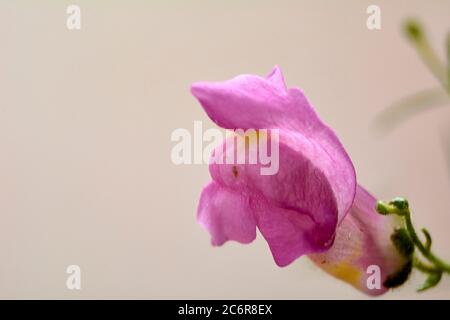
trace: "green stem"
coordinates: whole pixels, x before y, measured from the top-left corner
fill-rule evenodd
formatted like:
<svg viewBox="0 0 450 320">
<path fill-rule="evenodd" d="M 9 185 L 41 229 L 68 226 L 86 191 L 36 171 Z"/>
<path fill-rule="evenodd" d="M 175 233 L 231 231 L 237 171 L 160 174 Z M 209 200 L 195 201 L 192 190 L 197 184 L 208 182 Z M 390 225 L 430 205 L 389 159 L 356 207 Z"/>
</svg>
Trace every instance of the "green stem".
<svg viewBox="0 0 450 320">
<path fill-rule="evenodd" d="M 420 271 L 424 273 L 430 274 L 435 273 L 439 273 L 440 271 L 440 270 L 423 262 L 416 257 L 415 257 L 413 262 L 413 266 Z"/>
<path fill-rule="evenodd" d="M 432 253 L 431 250 L 427 250 L 419 238 L 413 226 L 409 209 L 406 209 L 404 216 L 406 227 L 413 242 L 419 250 L 424 257 L 433 264 L 444 272 L 450 273 L 450 265 L 439 258 Z"/>
</svg>

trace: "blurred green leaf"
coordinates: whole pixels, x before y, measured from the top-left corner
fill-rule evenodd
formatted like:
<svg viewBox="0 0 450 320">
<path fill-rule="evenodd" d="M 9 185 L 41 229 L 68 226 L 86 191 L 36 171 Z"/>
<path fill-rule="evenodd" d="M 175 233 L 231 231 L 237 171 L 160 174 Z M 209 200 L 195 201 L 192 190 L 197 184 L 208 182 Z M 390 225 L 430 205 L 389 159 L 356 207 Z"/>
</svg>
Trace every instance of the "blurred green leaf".
<svg viewBox="0 0 450 320">
<path fill-rule="evenodd" d="M 417 291 L 420 292 L 422 292 L 435 286 L 439 283 L 442 277 L 442 272 L 437 272 L 439 273 L 434 273 L 430 274 L 422 285 Z"/>
<path fill-rule="evenodd" d="M 436 87 L 438 88 L 429 89 L 407 96 L 396 102 L 381 112 L 375 119 L 372 125 L 373 129 L 379 133 L 388 134 L 394 130 L 400 123 L 415 115 L 433 108 L 444 106 L 450 103 L 450 98 L 447 92 L 442 87 Z"/>
<path fill-rule="evenodd" d="M 419 42 L 423 40 L 424 36 L 424 32 L 422 27 L 419 21 L 415 19 L 411 18 L 404 23 L 404 31 L 407 37 L 413 42 Z"/>
<path fill-rule="evenodd" d="M 404 27 L 405 32 L 410 42 L 416 50 L 422 60 L 431 72 L 446 90 L 450 92 L 448 74 L 448 70 L 445 64 L 441 60 L 431 45 L 425 32 L 423 27 L 419 21 L 415 19 L 411 18 L 405 22 Z"/>
</svg>

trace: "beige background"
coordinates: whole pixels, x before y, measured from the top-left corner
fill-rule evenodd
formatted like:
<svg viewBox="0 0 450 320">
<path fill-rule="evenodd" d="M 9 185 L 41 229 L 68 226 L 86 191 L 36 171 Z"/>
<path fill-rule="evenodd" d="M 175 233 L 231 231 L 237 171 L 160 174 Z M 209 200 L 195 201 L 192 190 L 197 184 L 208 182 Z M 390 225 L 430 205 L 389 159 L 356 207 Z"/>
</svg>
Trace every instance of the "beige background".
<svg viewBox="0 0 450 320">
<path fill-rule="evenodd" d="M 373 135 L 369 125 L 378 113 L 396 99 L 424 88 L 435 86 L 436 82 L 400 33 L 400 24 L 406 17 L 417 16 L 424 22 L 435 46 L 443 56 L 443 43 L 449 24 L 450 1 L 290 1 L 286 0 L 196 1 L 12 1 L 0 0 L 0 298 L 315 298 L 366 298 L 362 294 L 317 269 L 304 258 L 283 269 L 277 268 L 262 237 L 247 246 L 230 243 L 221 248 L 211 248 L 208 235 L 195 221 L 196 206 L 202 186 L 210 179 L 206 165 L 176 166 L 170 162 L 170 133 L 177 128 L 192 129 L 194 120 L 204 120 L 205 126 L 213 126 L 189 92 L 189 83 L 200 80 L 224 80 L 241 73 L 267 74 L 276 63 L 282 67 L 289 85 L 302 87 L 324 120 L 335 129 L 354 161 L 360 182 L 381 198 L 403 195 L 408 197 L 415 211 L 415 223 L 432 231 L 435 251 L 450 260 L 450 176 L 442 141 L 450 141 L 449 106 L 429 111 L 406 122 L 389 136 Z M 424 278 L 416 273 L 408 285 L 384 296 L 388 298 L 450 298 L 450 282 L 448 277 L 435 289 L 419 296 L 414 290 Z M 66 6 L 71 3 L 80 4 L 82 11 L 82 30 L 69 32 L 66 28 Z M 366 27 L 366 7 L 374 2 L 382 8 L 382 31 L 369 31 Z M 82 267 L 82 291 L 66 290 L 66 267 L 72 263 Z"/>
</svg>

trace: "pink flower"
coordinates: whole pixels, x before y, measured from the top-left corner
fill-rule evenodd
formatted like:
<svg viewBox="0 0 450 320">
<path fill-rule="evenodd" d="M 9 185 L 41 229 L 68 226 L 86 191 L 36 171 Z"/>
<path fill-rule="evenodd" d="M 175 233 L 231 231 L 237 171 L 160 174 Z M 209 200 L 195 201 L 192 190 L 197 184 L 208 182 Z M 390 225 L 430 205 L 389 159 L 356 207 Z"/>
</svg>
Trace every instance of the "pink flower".
<svg viewBox="0 0 450 320">
<path fill-rule="evenodd" d="M 203 82 L 193 84 L 191 90 L 211 119 L 219 126 L 226 129 L 277 129 L 279 133 L 279 171 L 273 175 L 260 175 L 261 164 L 220 164 L 212 162 L 209 168 L 213 180 L 203 189 L 198 209 L 198 221 L 211 235 L 213 245 L 220 246 L 230 239 L 245 244 L 255 240 L 257 227 L 267 242 L 277 265 L 286 266 L 301 256 L 307 254 L 322 268 L 369 294 L 382 294 L 387 288 L 371 290 L 366 287 L 367 269 L 368 265 L 376 265 L 380 267 L 383 283 L 391 275 L 396 273 L 404 264 L 404 260 L 396 251 L 388 239 L 393 227 L 391 217 L 380 217 L 375 210 L 375 199 L 357 185 L 354 167 L 348 155 L 333 131 L 320 119 L 300 89 L 286 87 L 281 70 L 277 67 L 265 78 L 252 75 L 242 75 L 225 82 Z M 235 152 L 235 146 L 225 143 L 215 150 L 213 157 L 218 158 L 229 152 Z"/>
<path fill-rule="evenodd" d="M 386 292 L 389 288 L 401 285 L 407 278 L 411 269 L 410 261 L 399 253 L 392 243 L 391 238 L 394 229 L 402 224 L 398 216 L 382 216 L 375 211 L 376 199 L 363 188 L 358 186 L 353 204 L 344 220 L 338 227 L 332 247 L 324 253 L 310 254 L 309 258 L 314 261 L 317 265 L 332 275 L 349 283 L 356 288 L 370 295 L 378 295 Z M 372 273 L 367 273 L 372 265 L 378 267 L 380 272 L 380 289 L 367 285 Z"/>
</svg>

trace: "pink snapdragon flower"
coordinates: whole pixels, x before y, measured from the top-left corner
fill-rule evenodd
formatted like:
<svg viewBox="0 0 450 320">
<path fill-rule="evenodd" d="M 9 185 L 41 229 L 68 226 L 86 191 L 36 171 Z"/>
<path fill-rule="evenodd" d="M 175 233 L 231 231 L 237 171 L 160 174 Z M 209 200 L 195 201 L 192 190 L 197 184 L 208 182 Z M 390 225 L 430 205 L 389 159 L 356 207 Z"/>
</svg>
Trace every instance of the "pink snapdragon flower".
<svg viewBox="0 0 450 320">
<path fill-rule="evenodd" d="M 387 284 L 378 289 L 367 288 L 367 268 L 372 265 L 380 267 L 382 284 L 402 269 L 405 261 L 392 244 L 389 238 L 395 225 L 395 217 L 380 216 L 375 210 L 375 198 L 357 184 L 354 167 L 347 153 L 336 135 L 319 117 L 300 89 L 286 87 L 281 69 L 276 67 L 266 78 L 252 75 L 242 75 L 225 82 L 201 82 L 192 84 L 191 91 L 198 100 L 211 120 L 221 127 L 229 130 L 242 129 L 277 129 L 279 133 L 279 171 L 273 175 L 260 175 L 261 164 L 222 164 L 212 161 L 209 168 L 213 180 L 203 189 L 198 208 L 198 222 L 210 233 L 213 245 L 220 246 L 230 239 L 245 244 L 255 240 L 257 227 L 268 244 L 277 265 L 281 267 L 289 264 L 303 255 L 308 255 L 318 265 L 331 274 L 348 282 L 357 288 L 371 295 L 381 294 L 389 288 Z M 212 155 L 217 158 L 235 150 L 227 150 L 231 144 L 223 143 Z"/>
</svg>

